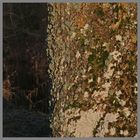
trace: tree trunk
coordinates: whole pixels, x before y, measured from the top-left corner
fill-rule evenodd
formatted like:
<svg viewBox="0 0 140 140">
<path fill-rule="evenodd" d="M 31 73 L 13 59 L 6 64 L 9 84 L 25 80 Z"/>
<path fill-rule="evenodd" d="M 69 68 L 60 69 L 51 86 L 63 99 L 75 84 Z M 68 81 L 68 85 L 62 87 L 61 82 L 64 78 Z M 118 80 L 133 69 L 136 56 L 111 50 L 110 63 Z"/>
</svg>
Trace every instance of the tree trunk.
<svg viewBox="0 0 140 140">
<path fill-rule="evenodd" d="M 134 137 L 137 133 L 137 116 L 136 118 L 137 110 L 137 69 L 136 71 L 137 58 L 136 51 L 137 53 L 136 33 L 137 29 L 136 12 L 137 11 L 136 4 L 112 3 L 105 4 L 85 3 L 62 3 L 58 4 L 52 4 L 53 8 L 52 12 L 50 25 L 48 27 L 48 52 L 52 58 L 49 71 L 52 79 L 53 87 L 50 94 L 54 97 L 52 101 L 52 107 L 54 104 L 53 118 L 52 122 L 53 134 L 56 137 L 94 137 L 117 136 L 122 136 L 120 137 L 129 136 Z M 131 14 L 129 13 L 131 8 Z"/>
</svg>

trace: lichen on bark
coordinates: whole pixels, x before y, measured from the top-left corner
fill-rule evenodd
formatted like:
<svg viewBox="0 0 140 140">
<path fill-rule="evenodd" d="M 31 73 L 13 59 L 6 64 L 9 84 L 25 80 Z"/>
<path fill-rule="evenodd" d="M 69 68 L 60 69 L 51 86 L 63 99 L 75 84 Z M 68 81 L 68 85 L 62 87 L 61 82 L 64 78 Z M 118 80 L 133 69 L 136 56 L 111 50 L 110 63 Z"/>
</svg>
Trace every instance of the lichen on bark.
<svg viewBox="0 0 140 140">
<path fill-rule="evenodd" d="M 56 137 L 108 137 L 112 136 L 125 137 L 125 136 L 134 137 L 137 133 L 137 81 L 137 36 L 136 38 L 137 30 L 137 9 L 135 3 L 73 3 L 52 3 L 53 9 L 51 19 L 52 19 L 51 23 L 53 27 L 48 35 L 48 51 L 51 56 L 50 73 L 52 77 L 53 87 L 51 93 L 54 98 L 53 103 L 55 102 L 52 123 L 53 135 Z"/>
</svg>

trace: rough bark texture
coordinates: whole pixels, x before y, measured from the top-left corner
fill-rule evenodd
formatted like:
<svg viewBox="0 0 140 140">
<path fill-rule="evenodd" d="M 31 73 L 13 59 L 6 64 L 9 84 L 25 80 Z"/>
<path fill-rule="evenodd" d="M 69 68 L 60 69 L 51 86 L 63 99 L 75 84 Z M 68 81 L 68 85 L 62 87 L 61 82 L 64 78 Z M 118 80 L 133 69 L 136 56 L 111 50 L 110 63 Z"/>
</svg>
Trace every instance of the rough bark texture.
<svg viewBox="0 0 140 140">
<path fill-rule="evenodd" d="M 53 84 L 53 87 L 51 93 L 53 97 L 52 103 L 55 105 L 52 120 L 53 136 L 58 137 L 99 137 L 116 136 L 123 137 L 127 136 L 132 137 L 136 136 L 137 132 L 137 69 L 136 65 L 137 59 L 137 39 L 136 35 L 137 31 L 137 18 L 136 10 L 137 12 L 136 4 L 132 3 L 102 3 L 98 4 L 92 3 L 68 3 L 58 4 L 54 3 L 52 13 L 50 27 L 49 25 L 48 45 L 49 49 L 47 51 L 51 56 L 50 72 Z"/>
</svg>

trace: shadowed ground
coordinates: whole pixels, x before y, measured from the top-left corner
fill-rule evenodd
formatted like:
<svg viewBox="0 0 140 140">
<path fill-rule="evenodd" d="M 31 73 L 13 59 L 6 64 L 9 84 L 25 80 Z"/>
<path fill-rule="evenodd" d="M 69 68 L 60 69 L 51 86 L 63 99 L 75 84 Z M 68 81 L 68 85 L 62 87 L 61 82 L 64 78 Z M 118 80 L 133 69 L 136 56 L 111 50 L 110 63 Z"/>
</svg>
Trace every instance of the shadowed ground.
<svg viewBox="0 0 140 140">
<path fill-rule="evenodd" d="M 45 114 L 37 112 L 33 112 L 26 110 L 22 108 L 18 108 L 14 106 L 15 105 L 9 103 L 5 100 L 3 100 L 4 105 L 3 120 L 3 136 L 6 137 L 50 137 L 52 136 L 50 126 L 49 120 L 49 116 Z"/>
</svg>

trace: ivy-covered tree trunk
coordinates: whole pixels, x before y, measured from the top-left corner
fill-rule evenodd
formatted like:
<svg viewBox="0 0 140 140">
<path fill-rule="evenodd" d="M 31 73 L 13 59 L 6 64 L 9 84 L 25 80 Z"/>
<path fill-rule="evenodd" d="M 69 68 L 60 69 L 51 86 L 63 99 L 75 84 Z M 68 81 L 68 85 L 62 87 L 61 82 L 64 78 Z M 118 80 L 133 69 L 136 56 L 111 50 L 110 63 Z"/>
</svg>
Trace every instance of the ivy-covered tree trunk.
<svg viewBox="0 0 140 140">
<path fill-rule="evenodd" d="M 137 65 L 137 21 L 136 4 L 132 3 L 80 3 L 57 3 L 52 4 L 53 8 L 50 19 L 51 19 L 51 23 L 48 27 L 49 32 L 48 37 L 48 45 L 49 49 L 47 51 L 52 58 L 49 71 L 52 79 L 53 85 L 51 93 L 53 97 L 52 103 L 54 104 L 54 108 L 52 120 L 53 135 L 56 137 L 100 137 L 115 136 L 122 137 L 129 136 L 133 137 L 137 135 Z"/>
</svg>

